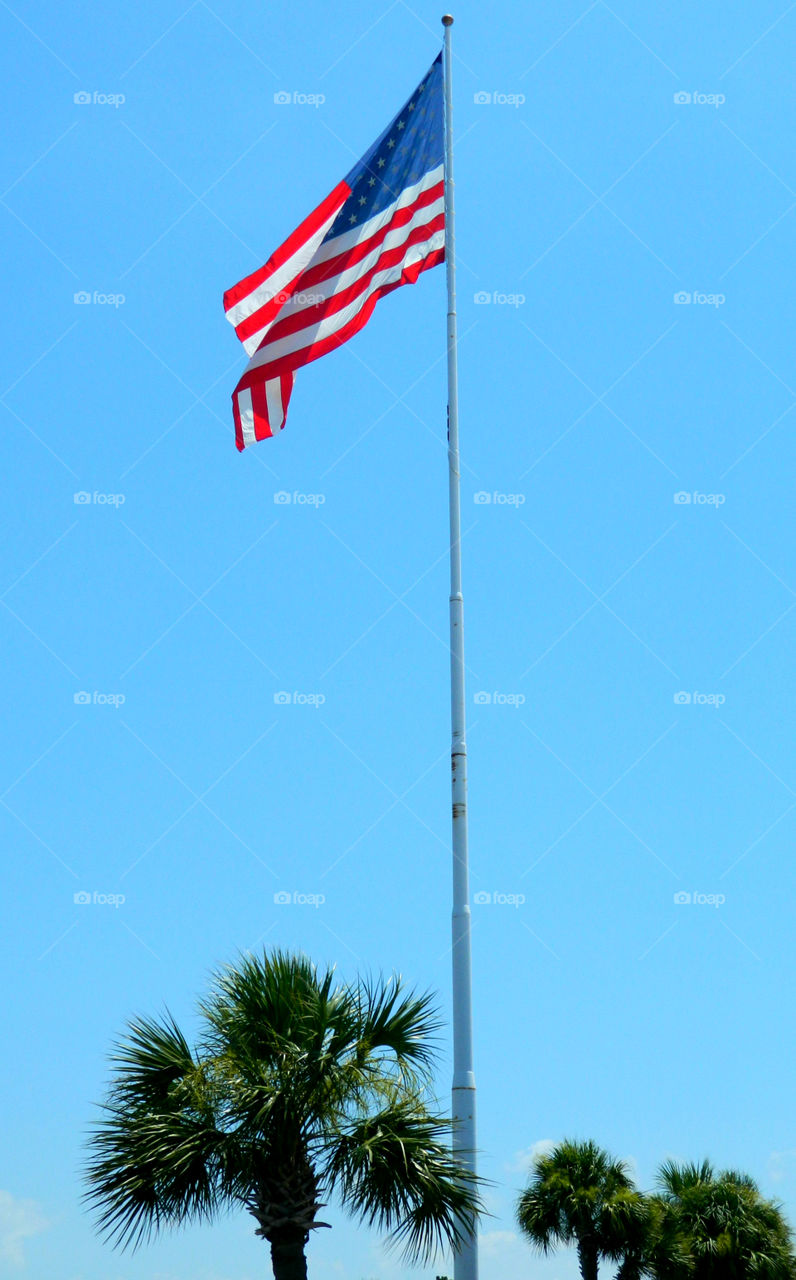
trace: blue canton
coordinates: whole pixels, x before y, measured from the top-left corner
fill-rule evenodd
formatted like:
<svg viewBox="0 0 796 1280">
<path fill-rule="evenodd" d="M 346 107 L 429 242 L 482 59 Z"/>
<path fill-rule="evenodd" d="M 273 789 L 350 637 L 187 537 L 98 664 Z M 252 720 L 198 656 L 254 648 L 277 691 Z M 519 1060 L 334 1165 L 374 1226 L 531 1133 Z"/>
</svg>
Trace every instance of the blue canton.
<svg viewBox="0 0 796 1280">
<path fill-rule="evenodd" d="M 345 178 L 352 191 L 326 236 L 325 242 L 353 229 L 392 204 L 404 189 L 416 183 L 427 173 L 444 163 L 444 108 L 441 53 L 415 92 L 383 133 Z"/>
</svg>

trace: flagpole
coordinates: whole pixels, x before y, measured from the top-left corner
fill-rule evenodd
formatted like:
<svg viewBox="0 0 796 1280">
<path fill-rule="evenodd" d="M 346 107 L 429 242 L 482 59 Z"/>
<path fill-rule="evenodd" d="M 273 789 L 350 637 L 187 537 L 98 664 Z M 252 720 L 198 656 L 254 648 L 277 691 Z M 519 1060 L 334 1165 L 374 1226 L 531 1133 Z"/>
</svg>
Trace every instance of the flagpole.
<svg viewBox="0 0 796 1280">
<path fill-rule="evenodd" d="M 451 29 L 454 19 L 447 14 L 441 19 L 444 27 L 445 168 L 444 188 L 447 296 L 448 448 L 450 529 L 450 592 L 452 831 L 453 879 L 452 946 L 453 1062 L 452 1105 L 454 1154 L 465 1168 L 476 1173 L 475 1079 L 473 1069 L 472 989 L 467 810 L 466 704 L 461 557 L 461 514 L 458 412 L 457 332 L 455 272 L 455 236 L 451 60 Z M 477 1237 L 473 1234 L 464 1240 L 454 1256 L 454 1280 L 478 1280 Z"/>
</svg>

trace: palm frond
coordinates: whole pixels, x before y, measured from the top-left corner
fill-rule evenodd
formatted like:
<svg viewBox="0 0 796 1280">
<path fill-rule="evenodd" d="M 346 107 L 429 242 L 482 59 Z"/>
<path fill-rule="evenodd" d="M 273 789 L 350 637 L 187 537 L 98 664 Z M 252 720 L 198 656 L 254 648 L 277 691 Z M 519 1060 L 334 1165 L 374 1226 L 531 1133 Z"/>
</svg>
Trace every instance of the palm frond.
<svg viewBox="0 0 796 1280">
<path fill-rule="evenodd" d="M 194 1072 L 197 1064 L 189 1045 L 173 1018 L 167 1011 L 160 1020 L 153 1018 L 139 1018 L 128 1023 L 127 1035 L 112 1049 L 110 1060 L 115 1069 L 114 1093 L 120 1100 L 128 1095 L 135 1102 L 145 1099 L 156 1101 L 167 1094 L 174 1082 Z"/>
<path fill-rule="evenodd" d="M 333 970 L 320 974 L 307 957 L 276 951 L 260 955 L 246 954 L 214 976 L 209 996 L 199 1004 L 209 1028 L 208 1047 L 210 1051 L 236 1055 L 242 1063 L 279 1066 L 289 1046 L 301 1046 L 306 1050 L 323 1033 L 324 1019 L 323 1012 L 331 990 Z"/>
<path fill-rule="evenodd" d="M 702 1184 L 711 1183 L 714 1179 L 714 1171 L 709 1161 L 705 1158 L 699 1165 L 692 1162 L 681 1164 L 672 1159 L 667 1159 L 659 1168 L 657 1180 L 660 1188 L 664 1195 L 671 1197 L 679 1197 L 686 1191 Z"/>
<path fill-rule="evenodd" d="M 571 1222 L 563 1211 L 557 1190 L 548 1184 L 532 1185 L 522 1192 L 517 1203 L 516 1216 L 519 1228 L 534 1248 L 544 1255 L 551 1253 L 556 1247 L 572 1244 L 574 1237 Z"/>
<path fill-rule="evenodd" d="M 434 1038 L 441 1026 L 430 993 L 419 994 L 406 990 L 400 976 L 393 976 L 392 980 L 367 980 L 351 990 L 352 998 L 357 1002 L 360 1012 L 360 1041 L 368 1051 L 385 1050 L 392 1054 L 399 1068 L 427 1073 L 434 1061 Z"/>
<path fill-rule="evenodd" d="M 98 1211 L 99 1229 L 120 1245 L 135 1247 L 162 1225 L 211 1217 L 223 1196 L 223 1136 L 214 1123 L 214 1089 L 170 1015 L 161 1020 L 139 1019 L 130 1024 L 127 1034 L 111 1055 L 117 1071 L 101 1119 L 89 1141 L 89 1157 L 86 1169 L 87 1201 Z"/>
<path fill-rule="evenodd" d="M 163 1226 L 212 1218 L 223 1201 L 223 1136 L 181 1116 L 159 1114 L 131 1116 L 127 1109 L 109 1108 L 91 1143 L 91 1156 L 87 1171 L 87 1200 L 98 1212 L 98 1228 L 114 1243 L 135 1248 Z"/>
<path fill-rule="evenodd" d="M 429 1261 L 438 1249 L 456 1246 L 472 1229 L 483 1209 L 475 1180 L 452 1155 L 446 1140 L 450 1132 L 450 1120 L 430 1113 L 419 1098 L 396 1099 L 381 1111 L 351 1124 L 340 1136 L 324 1170 L 324 1181 L 336 1183 L 344 1206 L 378 1229 L 389 1231 L 392 1245 L 400 1247 L 408 1262 Z"/>
</svg>

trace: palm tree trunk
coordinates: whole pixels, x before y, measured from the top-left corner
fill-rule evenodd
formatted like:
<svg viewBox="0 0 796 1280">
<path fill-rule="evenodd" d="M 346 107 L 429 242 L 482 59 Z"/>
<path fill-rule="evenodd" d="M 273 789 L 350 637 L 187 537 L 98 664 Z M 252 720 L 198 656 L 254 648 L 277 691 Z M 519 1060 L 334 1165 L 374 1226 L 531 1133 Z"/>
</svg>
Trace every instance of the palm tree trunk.
<svg viewBox="0 0 796 1280">
<path fill-rule="evenodd" d="M 598 1250 L 589 1242 L 579 1241 L 577 1249 L 578 1253 L 579 1264 L 582 1280 L 598 1280 Z"/>
<path fill-rule="evenodd" d="M 307 1270 L 305 1252 L 305 1237 L 303 1233 L 292 1240 L 271 1241 L 271 1255 L 274 1280 L 307 1280 Z"/>
</svg>

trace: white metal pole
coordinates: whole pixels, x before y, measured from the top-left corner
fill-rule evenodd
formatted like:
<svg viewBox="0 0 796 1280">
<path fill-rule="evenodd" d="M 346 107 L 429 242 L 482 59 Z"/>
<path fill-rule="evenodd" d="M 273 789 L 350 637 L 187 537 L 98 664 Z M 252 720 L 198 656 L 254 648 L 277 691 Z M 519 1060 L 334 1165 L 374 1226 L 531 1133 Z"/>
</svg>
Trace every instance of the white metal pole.
<svg viewBox="0 0 796 1280">
<path fill-rule="evenodd" d="M 453 1151 L 463 1166 L 476 1173 L 475 1079 L 473 1069 L 472 987 L 467 811 L 466 707 L 461 560 L 461 514 L 458 415 L 457 336 L 455 273 L 455 237 L 451 59 L 451 31 L 453 16 L 442 17 L 444 29 L 445 160 L 445 250 L 447 289 L 448 438 L 451 584 L 450 591 L 452 827 L 453 880 L 452 953 L 453 1057 L 452 1114 L 454 1122 Z M 477 1238 L 475 1233 L 464 1241 L 454 1256 L 454 1280 L 478 1280 Z"/>
</svg>

